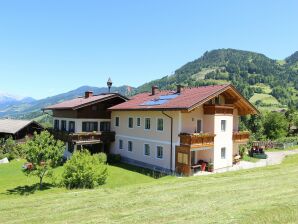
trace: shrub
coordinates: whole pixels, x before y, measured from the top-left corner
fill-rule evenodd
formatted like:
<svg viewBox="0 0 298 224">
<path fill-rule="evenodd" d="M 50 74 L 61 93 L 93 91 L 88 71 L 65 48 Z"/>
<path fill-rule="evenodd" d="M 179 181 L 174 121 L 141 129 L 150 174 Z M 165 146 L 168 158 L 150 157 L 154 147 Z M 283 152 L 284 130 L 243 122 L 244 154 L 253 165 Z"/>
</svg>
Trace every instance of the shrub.
<svg viewBox="0 0 298 224">
<path fill-rule="evenodd" d="M 0 142 L 0 159 L 2 159 L 6 157 L 10 160 L 12 160 L 18 158 L 24 158 L 24 154 L 21 146 L 18 144 L 10 137 L 11 138 L 5 139 L 7 140 L 1 139 Z"/>
<path fill-rule="evenodd" d="M 107 167 L 104 162 L 106 157 L 102 154 L 97 154 L 91 155 L 88 150 L 83 150 L 81 151 L 77 151 L 72 155 L 71 159 L 67 161 L 64 165 L 63 179 L 63 183 L 66 187 L 70 189 L 77 188 L 93 188 L 96 186 L 104 184 L 106 180 L 107 176 Z"/>
<path fill-rule="evenodd" d="M 108 157 L 108 163 L 111 164 L 120 163 L 121 161 L 121 155 L 119 154 L 109 154 Z"/>
<path fill-rule="evenodd" d="M 98 160 L 99 158 L 100 163 L 105 164 L 106 164 L 107 160 L 107 155 L 104 153 L 98 153 L 100 154 L 96 154 L 98 155 Z"/>
</svg>

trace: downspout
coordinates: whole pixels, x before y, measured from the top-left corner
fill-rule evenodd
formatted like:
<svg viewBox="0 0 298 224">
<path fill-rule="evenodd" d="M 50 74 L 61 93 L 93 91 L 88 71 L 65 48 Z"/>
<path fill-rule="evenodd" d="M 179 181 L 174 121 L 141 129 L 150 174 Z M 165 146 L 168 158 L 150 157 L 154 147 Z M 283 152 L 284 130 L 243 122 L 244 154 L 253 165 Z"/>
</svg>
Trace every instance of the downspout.
<svg viewBox="0 0 298 224">
<path fill-rule="evenodd" d="M 163 112 L 165 111 L 162 111 L 162 114 L 166 116 L 171 119 L 171 125 L 170 140 L 171 144 L 170 159 L 170 169 L 172 173 L 172 165 L 173 161 L 172 163 L 173 159 L 172 161 L 173 155 L 173 117 L 172 117 L 167 114 Z"/>
</svg>

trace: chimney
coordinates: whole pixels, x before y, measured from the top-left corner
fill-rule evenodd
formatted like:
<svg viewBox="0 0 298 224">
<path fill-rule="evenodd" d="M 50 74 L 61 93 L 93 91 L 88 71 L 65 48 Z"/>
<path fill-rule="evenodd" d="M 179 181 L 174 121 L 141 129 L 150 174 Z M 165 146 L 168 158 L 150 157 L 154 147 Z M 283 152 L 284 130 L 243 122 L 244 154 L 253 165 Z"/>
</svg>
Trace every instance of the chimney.
<svg viewBox="0 0 298 224">
<path fill-rule="evenodd" d="M 155 95 L 156 93 L 156 89 L 157 91 L 158 87 L 154 85 L 153 87 L 152 85 L 152 95 Z"/>
<path fill-rule="evenodd" d="M 86 91 L 85 94 L 85 98 L 88 98 L 93 96 L 93 92 L 91 91 Z"/>
<path fill-rule="evenodd" d="M 181 93 L 183 89 L 183 85 L 179 84 L 175 86 L 177 86 L 177 93 L 180 94 Z"/>
</svg>

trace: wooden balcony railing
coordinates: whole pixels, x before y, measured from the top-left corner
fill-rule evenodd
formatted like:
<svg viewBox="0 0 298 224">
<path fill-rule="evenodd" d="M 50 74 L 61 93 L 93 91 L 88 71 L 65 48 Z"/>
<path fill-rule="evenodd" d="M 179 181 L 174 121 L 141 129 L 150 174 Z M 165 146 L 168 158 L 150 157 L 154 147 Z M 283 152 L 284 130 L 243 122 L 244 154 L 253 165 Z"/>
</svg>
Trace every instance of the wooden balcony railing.
<svg viewBox="0 0 298 224">
<path fill-rule="evenodd" d="M 214 144 L 214 140 L 215 134 L 209 133 L 191 133 L 193 134 L 186 133 L 182 133 L 178 136 L 180 136 L 180 145 L 188 146 L 193 147 L 206 147 L 213 146 Z"/>
<path fill-rule="evenodd" d="M 65 142 L 70 142 L 89 141 L 95 140 L 107 143 L 115 141 L 115 132 L 88 132 L 72 133 L 65 131 L 50 129 L 47 130 L 55 137 L 53 138 L 55 138 Z"/>
<path fill-rule="evenodd" d="M 214 104 L 206 104 L 203 106 L 204 110 L 204 114 L 233 114 L 234 106 L 231 104 L 218 105 Z"/>
<path fill-rule="evenodd" d="M 247 131 L 242 131 L 238 132 L 233 132 L 233 141 L 237 143 L 247 143 L 250 137 L 250 133 Z"/>
</svg>

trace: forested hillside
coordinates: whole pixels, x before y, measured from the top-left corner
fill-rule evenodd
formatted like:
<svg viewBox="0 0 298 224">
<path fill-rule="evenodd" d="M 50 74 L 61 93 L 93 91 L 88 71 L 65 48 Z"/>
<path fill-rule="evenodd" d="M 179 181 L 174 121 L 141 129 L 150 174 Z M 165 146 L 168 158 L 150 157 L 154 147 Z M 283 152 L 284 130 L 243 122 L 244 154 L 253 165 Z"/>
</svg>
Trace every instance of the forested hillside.
<svg viewBox="0 0 298 224">
<path fill-rule="evenodd" d="M 271 59 L 262 54 L 246 51 L 230 49 L 220 49 L 205 52 L 202 57 L 188 63 L 176 70 L 174 74 L 170 76 L 166 76 L 160 79 L 152 81 L 141 86 L 136 90 L 140 92 L 149 91 L 152 85 L 156 85 L 163 89 L 174 89 L 177 83 L 182 83 L 187 86 L 198 86 L 222 83 L 230 82 L 234 85 L 241 91 L 243 95 L 249 99 L 255 95 L 255 103 L 261 106 L 274 106 L 278 107 L 297 106 L 298 102 L 297 96 L 298 90 L 298 51 L 283 61 Z"/>
</svg>

